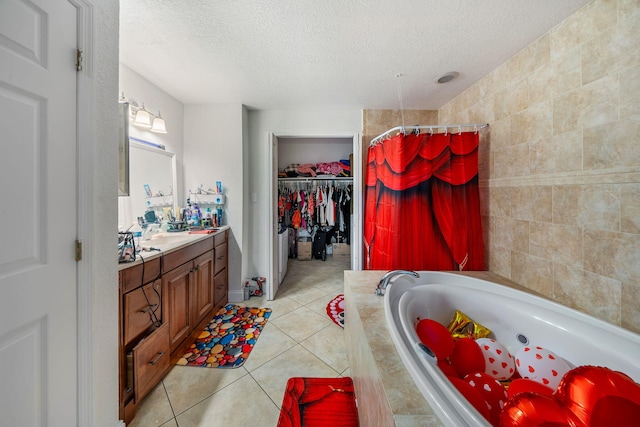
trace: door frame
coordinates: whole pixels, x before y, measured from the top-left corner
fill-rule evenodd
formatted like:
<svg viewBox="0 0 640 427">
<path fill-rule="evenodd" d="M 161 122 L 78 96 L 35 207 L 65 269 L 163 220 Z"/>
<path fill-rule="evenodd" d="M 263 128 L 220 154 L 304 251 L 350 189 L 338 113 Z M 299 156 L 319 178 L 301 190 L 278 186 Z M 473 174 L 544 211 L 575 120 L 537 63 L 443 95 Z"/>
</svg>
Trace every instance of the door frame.
<svg viewBox="0 0 640 427">
<path fill-rule="evenodd" d="M 92 340 L 93 322 L 93 288 L 92 271 L 93 263 L 91 251 L 92 243 L 91 239 L 94 216 L 92 207 L 93 165 L 93 156 L 95 141 L 93 134 L 93 111 L 95 102 L 93 95 L 94 81 L 93 77 L 94 27 L 92 2 L 87 0 L 67 0 L 77 9 L 77 48 L 83 50 L 83 67 L 77 74 L 76 128 L 77 168 L 77 213 L 76 234 L 83 247 L 82 260 L 76 263 L 77 273 L 77 417 L 78 425 L 93 426 L 93 344 Z"/>
<path fill-rule="evenodd" d="M 277 234 L 278 229 L 277 218 L 277 182 L 278 174 L 277 155 L 279 138 L 325 138 L 329 139 L 342 138 L 352 138 L 353 165 L 351 164 L 353 180 L 353 212 L 351 248 L 351 270 L 362 270 L 362 258 L 363 250 L 362 246 L 363 226 L 363 204 L 362 147 L 362 140 L 359 132 L 330 132 L 317 134 L 274 132 L 267 132 L 269 154 L 268 180 L 266 178 L 268 199 L 271 207 L 268 211 L 265 227 L 266 239 L 266 251 L 268 263 L 267 292 L 267 300 L 275 299 L 274 287 L 277 291 L 278 285 L 273 285 L 278 279 L 278 254 L 277 245 L 278 241 Z"/>
</svg>

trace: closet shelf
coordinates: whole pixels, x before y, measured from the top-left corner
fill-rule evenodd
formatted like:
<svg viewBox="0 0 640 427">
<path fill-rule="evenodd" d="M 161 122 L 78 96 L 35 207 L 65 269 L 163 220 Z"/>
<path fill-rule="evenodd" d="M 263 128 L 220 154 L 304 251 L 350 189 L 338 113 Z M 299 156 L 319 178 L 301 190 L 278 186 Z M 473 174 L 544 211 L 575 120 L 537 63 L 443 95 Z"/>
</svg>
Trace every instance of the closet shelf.
<svg viewBox="0 0 640 427">
<path fill-rule="evenodd" d="M 349 177 L 331 176 L 325 175 L 327 176 L 305 177 L 279 177 L 277 181 L 335 181 L 352 181 L 354 177 Z"/>
</svg>

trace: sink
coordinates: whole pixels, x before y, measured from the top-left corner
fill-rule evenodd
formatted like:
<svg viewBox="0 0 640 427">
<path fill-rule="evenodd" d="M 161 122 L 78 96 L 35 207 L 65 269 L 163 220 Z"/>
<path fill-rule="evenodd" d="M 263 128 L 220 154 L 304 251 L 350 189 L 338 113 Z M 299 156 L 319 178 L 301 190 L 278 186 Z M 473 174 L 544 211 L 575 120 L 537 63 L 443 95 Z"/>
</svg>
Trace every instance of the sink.
<svg viewBox="0 0 640 427">
<path fill-rule="evenodd" d="M 151 239 L 142 241 L 140 246 L 144 249 L 155 248 L 163 251 L 177 247 L 189 242 L 196 240 L 201 236 L 197 235 L 191 235 L 187 233 L 158 233 L 151 236 Z"/>
</svg>

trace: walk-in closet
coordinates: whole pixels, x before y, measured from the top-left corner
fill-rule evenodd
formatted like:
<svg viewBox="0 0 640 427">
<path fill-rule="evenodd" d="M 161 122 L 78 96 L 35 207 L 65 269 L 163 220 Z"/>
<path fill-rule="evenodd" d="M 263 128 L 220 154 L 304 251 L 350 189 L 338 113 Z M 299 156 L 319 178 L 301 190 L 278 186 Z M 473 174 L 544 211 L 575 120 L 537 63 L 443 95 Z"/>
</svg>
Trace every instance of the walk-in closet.
<svg viewBox="0 0 640 427">
<path fill-rule="evenodd" d="M 277 164 L 277 190 L 274 202 L 277 206 L 277 273 L 275 277 L 279 285 L 286 275 L 288 259 L 294 259 L 314 263 L 322 263 L 329 257 L 342 257 L 351 259 L 351 244 L 353 240 L 354 202 L 354 164 L 354 137 L 277 137 L 277 154 L 273 157 Z"/>
</svg>

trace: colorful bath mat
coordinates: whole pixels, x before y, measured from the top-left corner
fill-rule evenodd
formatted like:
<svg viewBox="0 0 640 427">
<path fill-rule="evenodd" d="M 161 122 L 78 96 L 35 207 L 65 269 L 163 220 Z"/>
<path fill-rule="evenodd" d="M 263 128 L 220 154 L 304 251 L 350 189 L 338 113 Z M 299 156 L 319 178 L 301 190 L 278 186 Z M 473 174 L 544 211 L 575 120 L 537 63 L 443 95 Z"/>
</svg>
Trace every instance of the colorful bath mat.
<svg viewBox="0 0 640 427">
<path fill-rule="evenodd" d="M 327 313 L 331 320 L 339 326 L 344 328 L 344 294 L 339 294 L 333 299 L 329 303 L 326 308 Z"/>
<path fill-rule="evenodd" d="M 177 365 L 194 366 L 216 368 L 238 368 L 246 361 L 270 315 L 272 310 L 268 308 L 241 307 L 233 304 L 229 304 L 221 308 L 211 321 L 185 354 L 178 360 Z"/>
</svg>

